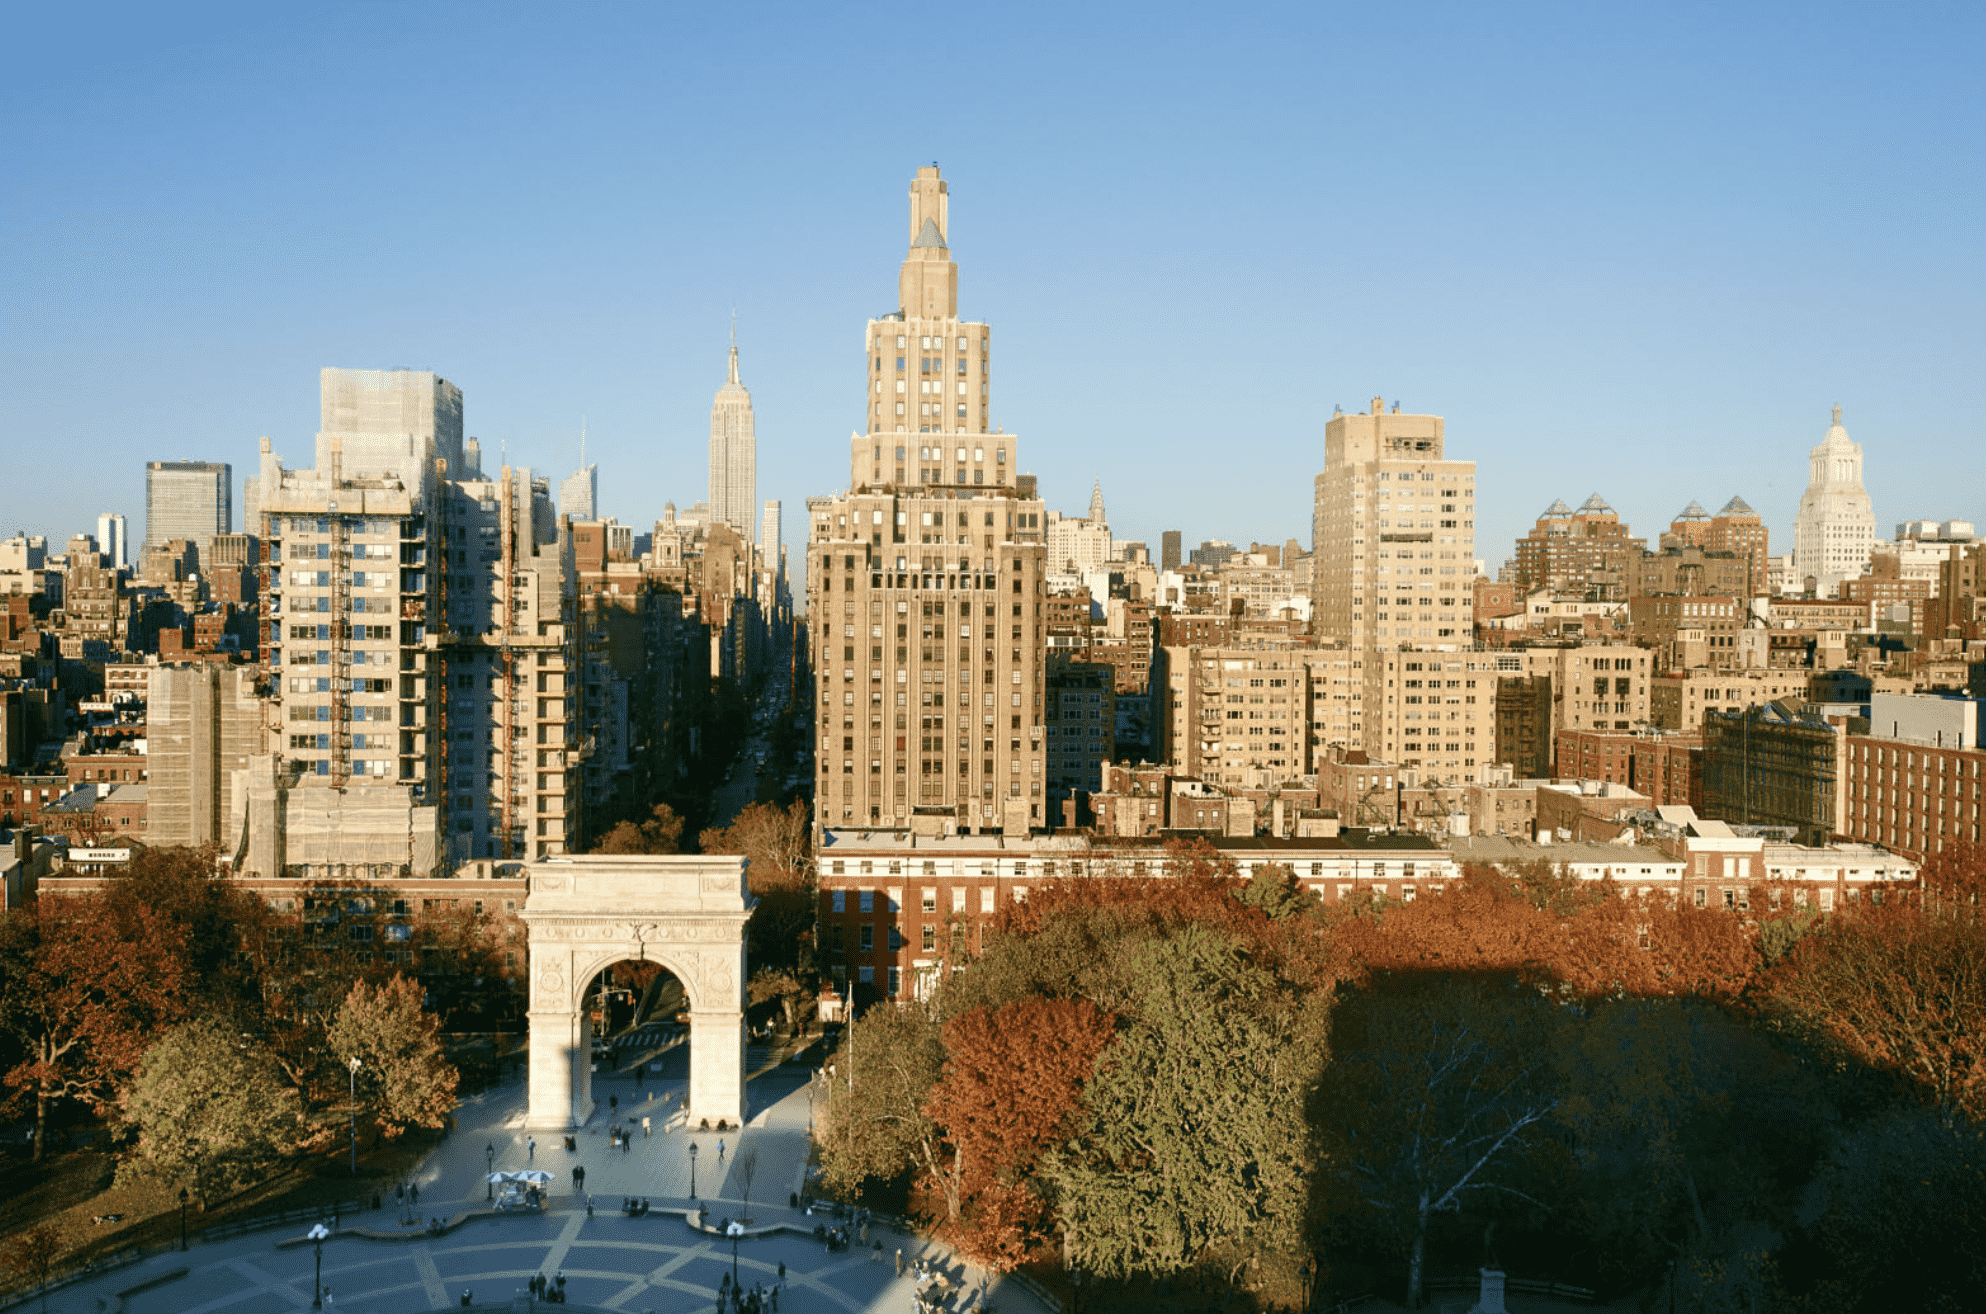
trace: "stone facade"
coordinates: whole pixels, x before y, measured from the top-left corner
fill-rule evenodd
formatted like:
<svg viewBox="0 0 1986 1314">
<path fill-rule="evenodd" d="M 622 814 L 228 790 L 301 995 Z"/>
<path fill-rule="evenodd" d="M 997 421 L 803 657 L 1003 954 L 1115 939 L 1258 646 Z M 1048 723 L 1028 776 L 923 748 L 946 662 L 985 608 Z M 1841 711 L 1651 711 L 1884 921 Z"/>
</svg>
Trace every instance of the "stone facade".
<svg viewBox="0 0 1986 1314">
<path fill-rule="evenodd" d="M 602 971 L 625 959 L 657 961 L 682 982 L 690 1006 L 691 1052 L 687 1115 L 692 1123 L 741 1125 L 745 1114 L 744 1059 L 745 929 L 752 903 L 742 857 L 592 855 L 544 859 L 528 868 L 529 895 L 520 914 L 529 931 L 529 1126 L 558 1131 L 585 1125 L 592 1115 L 589 1023 L 584 1012 L 586 986 Z"/>
</svg>

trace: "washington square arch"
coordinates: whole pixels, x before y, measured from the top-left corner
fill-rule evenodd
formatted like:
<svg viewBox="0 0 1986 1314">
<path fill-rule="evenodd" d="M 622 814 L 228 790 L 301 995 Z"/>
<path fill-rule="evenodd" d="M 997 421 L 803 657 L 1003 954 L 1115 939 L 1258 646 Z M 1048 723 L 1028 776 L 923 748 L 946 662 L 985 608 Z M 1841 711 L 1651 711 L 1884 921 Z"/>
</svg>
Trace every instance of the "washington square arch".
<svg viewBox="0 0 1986 1314">
<path fill-rule="evenodd" d="M 745 1114 L 744 1060 L 746 983 L 745 929 L 752 905 L 743 857 L 733 856 L 570 855 L 538 860 L 528 868 L 529 890 L 521 916 L 528 926 L 529 1004 L 528 1126 L 552 1132 L 584 1125 L 592 1114 L 590 1021 L 586 1013 L 587 986 L 600 972 L 623 960 L 654 961 L 681 981 L 690 1009 L 690 1071 L 686 1101 L 690 1124 L 741 1124 Z"/>
</svg>

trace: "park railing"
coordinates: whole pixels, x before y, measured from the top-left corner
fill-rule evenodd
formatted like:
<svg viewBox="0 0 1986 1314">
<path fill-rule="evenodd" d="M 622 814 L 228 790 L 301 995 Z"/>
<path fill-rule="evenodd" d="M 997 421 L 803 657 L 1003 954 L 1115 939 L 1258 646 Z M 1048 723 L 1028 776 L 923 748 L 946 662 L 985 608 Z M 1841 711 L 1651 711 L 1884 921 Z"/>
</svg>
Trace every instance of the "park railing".
<svg viewBox="0 0 1986 1314">
<path fill-rule="evenodd" d="M 1506 1276 L 1504 1286 L 1505 1293 L 1544 1297 L 1580 1303 L 1597 1303 L 1597 1296 L 1593 1290 L 1549 1279 L 1535 1279 Z M 1479 1292 L 1481 1285 L 1480 1273 L 1429 1278 L 1423 1283 L 1427 1292 L 1442 1291 Z"/>
<path fill-rule="evenodd" d="M 254 1232 L 321 1220 L 328 1223 L 365 1212 L 367 1201 L 349 1200 L 321 1206 L 260 1212 L 204 1227 L 192 1234 L 204 1242 L 222 1240 Z M 64 1265 L 50 1274 L 45 1290 L 51 1292 L 114 1272 L 162 1253 L 179 1251 L 179 1243 L 175 1240 L 156 1244 L 136 1244 L 104 1252 L 77 1263 Z M 37 1282 L 8 1278 L 0 1281 L 0 1312 L 36 1299 L 44 1288 Z"/>
</svg>

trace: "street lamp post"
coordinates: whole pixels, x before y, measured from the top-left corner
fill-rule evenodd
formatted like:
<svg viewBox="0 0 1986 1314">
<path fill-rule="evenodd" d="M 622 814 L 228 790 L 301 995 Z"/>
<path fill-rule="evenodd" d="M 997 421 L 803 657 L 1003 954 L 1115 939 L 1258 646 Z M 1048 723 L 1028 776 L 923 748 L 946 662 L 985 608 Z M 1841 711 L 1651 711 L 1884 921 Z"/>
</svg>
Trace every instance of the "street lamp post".
<svg viewBox="0 0 1986 1314">
<path fill-rule="evenodd" d="M 356 1075 L 363 1065 L 361 1059 L 356 1056 L 348 1058 L 350 1107 L 348 1111 L 351 1147 L 350 1156 L 351 1174 L 356 1177 L 356 1095 L 355 1091 Z"/>
<path fill-rule="evenodd" d="M 732 1287 L 735 1292 L 739 1287 L 738 1268 L 738 1240 L 745 1230 L 741 1223 L 734 1221 L 729 1224 L 727 1230 L 733 1243 L 733 1258 L 734 1262 L 732 1278 Z"/>
<path fill-rule="evenodd" d="M 321 1279 L 322 1245 L 330 1234 L 324 1224 L 320 1222 L 313 1226 L 307 1234 L 307 1238 L 313 1242 L 315 1250 L 315 1274 L 312 1309 L 322 1309 L 323 1290 Z"/>
<path fill-rule="evenodd" d="M 188 1243 L 186 1221 L 186 1210 L 189 1199 L 189 1194 L 187 1188 L 183 1187 L 178 1192 L 181 1214 L 181 1248 L 184 1253 L 188 1248 Z"/>
<path fill-rule="evenodd" d="M 489 1142 L 486 1146 L 486 1201 L 493 1201 L 493 1184 L 489 1179 L 493 1176 L 494 1144 Z"/>
<path fill-rule="evenodd" d="M 698 1198 L 697 1193 L 695 1172 L 699 1147 L 697 1143 L 692 1140 L 688 1149 L 691 1171 L 691 1199 Z"/>
</svg>

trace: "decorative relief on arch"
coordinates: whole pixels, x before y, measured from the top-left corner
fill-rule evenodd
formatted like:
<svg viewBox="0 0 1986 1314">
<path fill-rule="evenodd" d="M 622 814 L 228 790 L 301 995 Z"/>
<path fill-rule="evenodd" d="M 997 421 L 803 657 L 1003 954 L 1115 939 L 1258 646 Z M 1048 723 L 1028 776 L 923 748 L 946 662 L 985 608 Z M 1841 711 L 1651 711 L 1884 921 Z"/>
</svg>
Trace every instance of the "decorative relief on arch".
<svg viewBox="0 0 1986 1314">
<path fill-rule="evenodd" d="M 732 964 L 719 954 L 706 953 L 699 956 L 695 970 L 703 998 L 714 1005 L 721 1001 L 729 1002 L 737 996 L 738 988 Z"/>
<path fill-rule="evenodd" d="M 560 1003 L 566 987 L 565 979 L 557 964 L 548 964 L 541 971 L 538 978 L 538 994 L 541 1001 L 551 1004 Z"/>
</svg>

